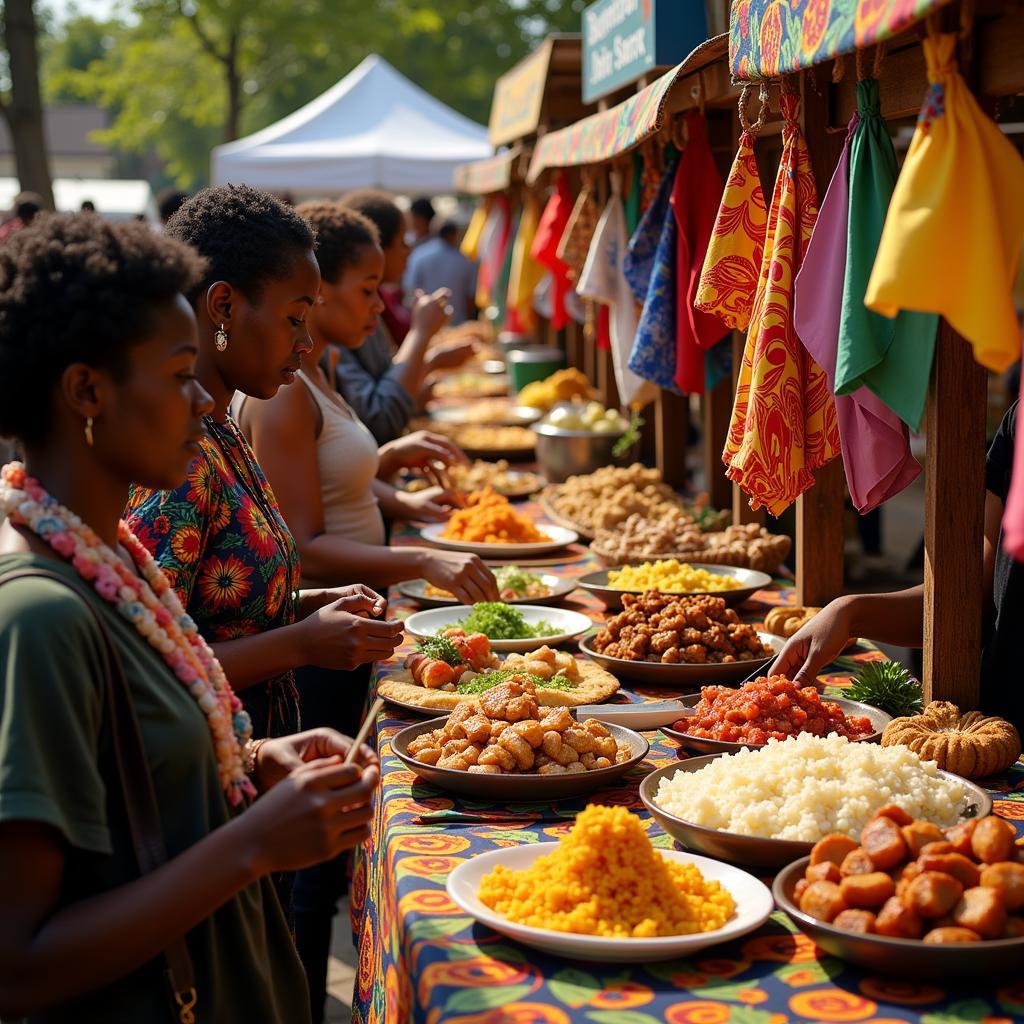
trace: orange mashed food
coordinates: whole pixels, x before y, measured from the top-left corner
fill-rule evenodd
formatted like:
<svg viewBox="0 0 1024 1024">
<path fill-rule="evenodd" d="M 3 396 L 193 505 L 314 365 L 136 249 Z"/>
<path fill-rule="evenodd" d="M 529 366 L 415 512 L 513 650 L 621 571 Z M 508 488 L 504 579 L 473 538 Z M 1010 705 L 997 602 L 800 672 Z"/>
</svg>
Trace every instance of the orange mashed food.
<svg viewBox="0 0 1024 1024">
<path fill-rule="evenodd" d="M 643 938 L 701 933 L 721 929 L 736 910 L 732 895 L 717 882 L 706 880 L 696 866 L 670 861 L 660 856 L 652 846 L 638 817 L 623 807 L 591 805 L 578 815 L 574 827 L 553 853 L 538 858 L 527 870 L 514 870 L 500 865 L 481 880 L 478 897 L 484 904 L 519 924 L 553 931 L 621 938 Z"/>
<path fill-rule="evenodd" d="M 549 537 L 540 531 L 528 517 L 516 511 L 507 498 L 489 487 L 469 494 L 466 507 L 454 512 L 441 535 L 447 539 L 479 543 L 537 543 L 548 541 Z"/>
</svg>

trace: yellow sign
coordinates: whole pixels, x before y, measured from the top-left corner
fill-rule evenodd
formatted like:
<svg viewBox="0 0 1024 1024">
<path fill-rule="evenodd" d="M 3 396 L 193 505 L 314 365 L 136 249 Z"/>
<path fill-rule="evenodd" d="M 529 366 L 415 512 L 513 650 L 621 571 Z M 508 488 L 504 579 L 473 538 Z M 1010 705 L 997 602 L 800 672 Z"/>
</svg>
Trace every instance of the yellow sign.
<svg viewBox="0 0 1024 1024">
<path fill-rule="evenodd" d="M 496 82 L 489 123 L 489 138 L 492 145 L 496 147 L 521 138 L 536 131 L 539 123 L 553 42 L 549 37 L 540 47 L 505 74 Z"/>
</svg>

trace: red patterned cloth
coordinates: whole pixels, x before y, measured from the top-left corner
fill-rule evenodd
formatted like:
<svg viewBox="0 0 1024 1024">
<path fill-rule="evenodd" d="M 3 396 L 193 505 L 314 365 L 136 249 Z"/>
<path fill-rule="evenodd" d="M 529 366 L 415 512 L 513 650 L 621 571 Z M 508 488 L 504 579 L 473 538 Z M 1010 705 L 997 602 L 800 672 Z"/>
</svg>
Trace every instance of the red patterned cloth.
<svg viewBox="0 0 1024 1024">
<path fill-rule="evenodd" d="M 782 96 L 783 149 L 766 230 L 764 254 L 738 384 L 732 419 L 723 457 L 729 477 L 749 495 L 751 508 L 765 507 L 777 516 L 814 483 L 813 472 L 839 454 L 840 444 L 835 406 L 825 373 L 811 358 L 797 337 L 792 320 L 793 284 L 808 245 L 817 215 L 817 195 L 807 147 L 797 121 L 798 97 L 788 94 Z"/>
<path fill-rule="evenodd" d="M 716 318 L 694 306 L 706 253 L 723 193 L 723 184 L 707 139 L 705 118 L 696 110 L 686 112 L 687 143 L 681 154 L 670 201 L 677 224 L 675 281 L 677 293 L 676 314 L 676 384 L 683 394 L 702 394 L 705 389 L 705 351 L 722 339 L 728 331 Z"/>
<path fill-rule="evenodd" d="M 566 297 L 570 289 L 569 266 L 557 253 L 573 211 L 573 201 L 569 191 L 568 182 L 565 172 L 560 172 L 557 178 L 554 191 L 548 200 L 540 219 L 531 247 L 530 254 L 535 261 L 550 272 L 552 279 L 552 307 L 551 326 L 556 330 L 564 328 L 570 319 L 566 309 Z"/>
</svg>

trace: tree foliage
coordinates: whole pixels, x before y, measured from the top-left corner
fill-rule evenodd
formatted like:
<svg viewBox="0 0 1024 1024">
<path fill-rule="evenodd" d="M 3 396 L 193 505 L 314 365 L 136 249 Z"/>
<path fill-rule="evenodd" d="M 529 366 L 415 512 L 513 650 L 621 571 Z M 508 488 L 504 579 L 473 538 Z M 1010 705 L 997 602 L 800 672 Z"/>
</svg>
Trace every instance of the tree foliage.
<svg viewBox="0 0 1024 1024">
<path fill-rule="evenodd" d="M 109 109 L 113 122 L 103 137 L 110 144 L 128 152 L 155 153 L 182 186 L 193 187 L 206 181 L 211 146 L 260 129 L 309 101 L 336 82 L 370 53 L 378 53 L 424 89 L 477 121 L 486 122 L 495 79 L 551 31 L 579 31 L 581 0 L 333 0 L 132 0 L 124 18 L 100 22 L 79 14 L 68 21 L 47 44 L 44 62 L 45 88 L 50 99 L 86 98 Z"/>
</svg>

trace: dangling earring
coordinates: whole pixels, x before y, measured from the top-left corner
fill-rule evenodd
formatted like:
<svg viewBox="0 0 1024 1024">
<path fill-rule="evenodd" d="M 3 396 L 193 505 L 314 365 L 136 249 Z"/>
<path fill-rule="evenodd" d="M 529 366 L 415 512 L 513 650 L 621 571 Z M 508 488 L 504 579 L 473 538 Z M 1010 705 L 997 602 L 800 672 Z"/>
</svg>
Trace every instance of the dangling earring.
<svg viewBox="0 0 1024 1024">
<path fill-rule="evenodd" d="M 93 427 L 94 420 L 92 416 L 88 416 L 85 423 L 84 430 L 85 438 L 87 443 L 91 448 L 94 444 Z"/>
<path fill-rule="evenodd" d="M 223 322 L 215 333 L 214 341 L 216 349 L 220 352 L 222 352 L 226 350 L 228 346 L 228 335 Z"/>
</svg>

